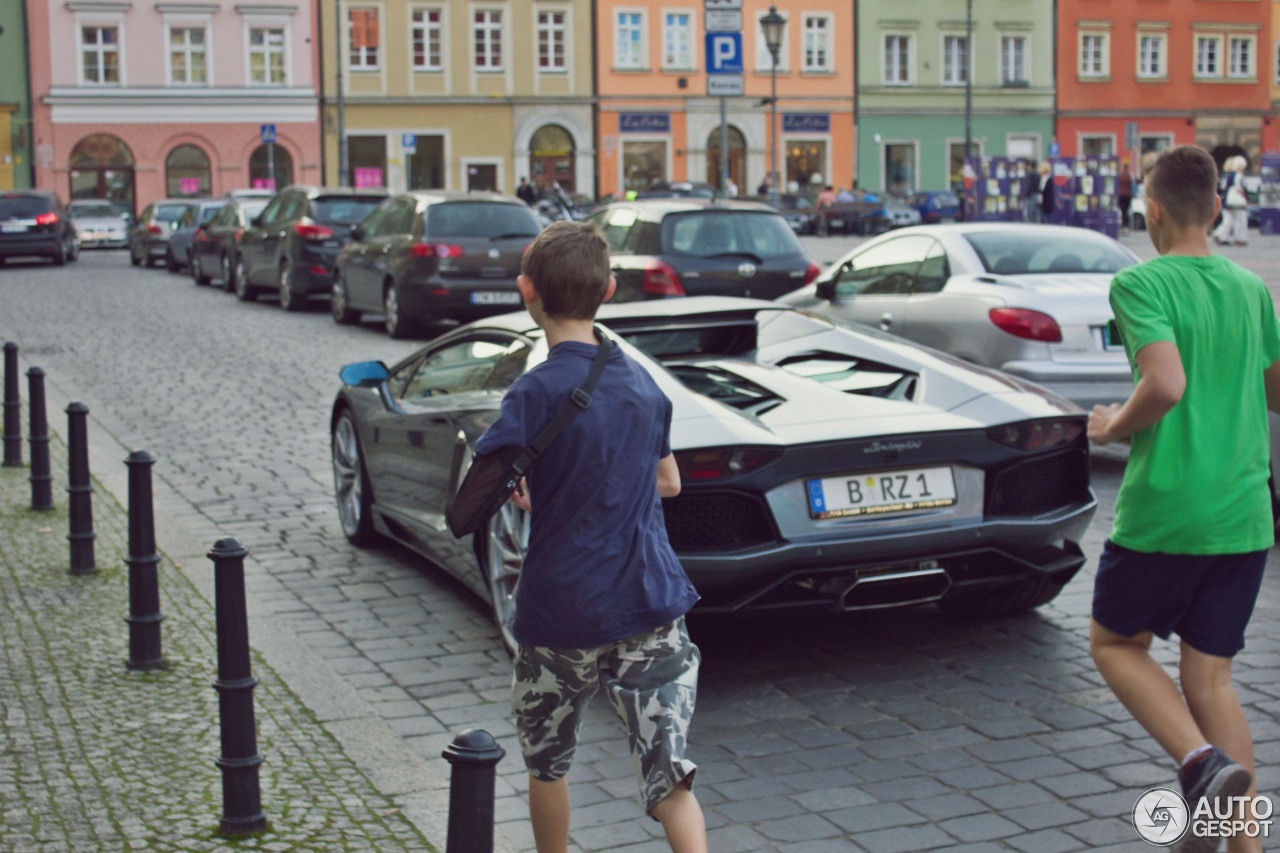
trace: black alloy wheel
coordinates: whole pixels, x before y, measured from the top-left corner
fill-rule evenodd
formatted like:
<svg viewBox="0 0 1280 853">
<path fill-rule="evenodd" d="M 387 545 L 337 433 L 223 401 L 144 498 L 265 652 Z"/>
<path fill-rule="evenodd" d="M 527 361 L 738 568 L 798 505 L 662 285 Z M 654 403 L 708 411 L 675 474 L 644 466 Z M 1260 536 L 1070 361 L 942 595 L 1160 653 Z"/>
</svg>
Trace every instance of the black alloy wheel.
<svg viewBox="0 0 1280 853">
<path fill-rule="evenodd" d="M 256 300 L 257 296 L 257 290 L 249 283 L 242 256 L 236 261 L 234 280 L 234 290 L 238 299 L 243 302 L 251 302 Z"/>
<path fill-rule="evenodd" d="M 221 272 L 223 287 L 226 292 L 230 293 L 235 292 L 235 269 L 231 263 L 230 259 L 226 252 L 221 252 L 220 257 L 219 264 Z"/>
<path fill-rule="evenodd" d="M 345 271 L 340 268 L 336 270 L 331 291 L 330 304 L 331 314 L 335 322 L 342 325 L 351 325 L 358 321 L 362 312 L 352 308 L 349 303 L 349 298 L 345 276 Z"/>
<path fill-rule="evenodd" d="M 278 271 L 277 286 L 280 307 L 286 311 L 295 312 L 301 310 L 306 299 L 294 291 L 294 272 L 291 260 L 286 258 L 281 260 Z"/>
<path fill-rule="evenodd" d="M 373 526 L 371 504 L 371 492 L 360 443 L 351 411 L 343 411 L 334 422 L 331 445 L 335 494 L 341 526 L 348 541 L 355 545 L 368 545 L 376 539 L 376 532 Z"/>
</svg>

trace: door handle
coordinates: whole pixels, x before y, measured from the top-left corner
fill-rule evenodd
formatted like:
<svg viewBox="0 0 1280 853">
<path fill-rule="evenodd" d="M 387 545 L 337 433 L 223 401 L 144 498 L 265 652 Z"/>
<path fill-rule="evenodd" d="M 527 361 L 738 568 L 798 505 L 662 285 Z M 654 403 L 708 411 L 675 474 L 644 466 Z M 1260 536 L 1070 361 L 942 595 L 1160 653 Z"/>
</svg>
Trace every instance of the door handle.
<svg viewBox="0 0 1280 853">
<path fill-rule="evenodd" d="M 886 312 L 881 316 L 879 325 L 882 331 L 889 331 L 893 323 L 893 314 Z"/>
</svg>

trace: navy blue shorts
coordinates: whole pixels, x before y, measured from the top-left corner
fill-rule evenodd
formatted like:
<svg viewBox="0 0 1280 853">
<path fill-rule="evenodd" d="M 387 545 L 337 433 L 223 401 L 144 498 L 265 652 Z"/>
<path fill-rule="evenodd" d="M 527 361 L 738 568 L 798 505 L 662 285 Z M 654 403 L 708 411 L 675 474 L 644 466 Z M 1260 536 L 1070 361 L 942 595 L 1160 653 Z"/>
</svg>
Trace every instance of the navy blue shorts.
<svg viewBox="0 0 1280 853">
<path fill-rule="evenodd" d="M 1201 653 L 1230 658 L 1244 648 L 1244 633 L 1255 606 L 1267 560 L 1267 551 L 1222 555 L 1193 555 L 1139 552 L 1106 541 L 1096 575 L 1092 609 L 1092 618 L 1105 628 L 1126 638 L 1148 631 L 1166 640 L 1175 631 L 1182 640 Z"/>
</svg>

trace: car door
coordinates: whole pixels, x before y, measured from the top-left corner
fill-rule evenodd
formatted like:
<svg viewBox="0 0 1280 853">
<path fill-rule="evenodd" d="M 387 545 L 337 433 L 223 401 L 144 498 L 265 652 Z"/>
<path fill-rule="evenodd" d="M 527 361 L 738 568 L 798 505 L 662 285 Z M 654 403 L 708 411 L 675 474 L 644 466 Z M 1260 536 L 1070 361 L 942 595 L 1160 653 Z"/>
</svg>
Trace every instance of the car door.
<svg viewBox="0 0 1280 853">
<path fill-rule="evenodd" d="M 369 250 L 370 244 L 378 239 L 391 202 L 387 201 L 370 213 L 360 225 L 360 239 L 350 239 L 341 254 L 341 265 L 349 301 L 353 308 L 373 311 L 382 309 L 380 287 L 375 281 Z"/>
<path fill-rule="evenodd" d="M 958 340 L 973 334 L 973 325 L 967 320 L 981 315 L 981 322 L 985 327 L 988 302 L 979 297 L 954 293 L 946 288 L 952 274 L 950 264 L 944 245 L 933 239 L 917 271 L 910 295 L 905 326 L 895 331 L 914 341 L 948 352 L 964 351 L 955 347 Z"/>
<path fill-rule="evenodd" d="M 393 276 L 393 266 L 402 252 L 412 240 L 411 234 L 416 210 L 416 199 L 409 197 L 396 197 L 384 205 L 386 211 L 377 235 L 374 239 L 367 241 L 369 267 L 371 274 L 371 283 L 380 293 L 382 284 L 388 276 Z"/>
<path fill-rule="evenodd" d="M 263 277 L 259 270 L 266 265 L 264 244 L 265 234 L 276 226 L 279 221 L 281 212 L 289 200 L 288 194 L 282 193 L 273 198 L 259 216 L 254 218 L 240 237 L 238 252 L 243 264 L 247 282 L 256 283 Z"/>
<path fill-rule="evenodd" d="M 451 539 L 444 518 L 462 462 L 469 450 L 462 420 L 480 415 L 496 416 L 505 388 L 521 370 L 530 345 L 518 336 L 487 332 L 456 338 L 429 350 L 401 376 L 394 376 L 388 387 L 395 405 L 374 416 L 365 434 L 375 435 L 370 471 L 377 502 L 423 549 L 435 554 L 438 544 L 434 539 Z M 500 365 L 510 378 L 504 382 L 490 383 Z M 519 361 L 518 370 L 511 365 Z"/>
<path fill-rule="evenodd" d="M 279 267 L 279 258 L 287 249 L 291 229 L 305 212 L 307 204 L 306 198 L 299 193 L 289 193 L 270 225 L 264 224 L 260 249 L 260 263 L 258 276 L 250 279 L 255 283 L 277 285 L 277 271 Z"/>
<path fill-rule="evenodd" d="M 830 314 L 897 334 L 904 334 L 908 317 L 908 305 L 917 272 L 935 239 L 922 235 L 908 235 L 887 240 L 876 244 L 849 259 L 834 275 L 834 296 L 828 308 Z"/>
</svg>

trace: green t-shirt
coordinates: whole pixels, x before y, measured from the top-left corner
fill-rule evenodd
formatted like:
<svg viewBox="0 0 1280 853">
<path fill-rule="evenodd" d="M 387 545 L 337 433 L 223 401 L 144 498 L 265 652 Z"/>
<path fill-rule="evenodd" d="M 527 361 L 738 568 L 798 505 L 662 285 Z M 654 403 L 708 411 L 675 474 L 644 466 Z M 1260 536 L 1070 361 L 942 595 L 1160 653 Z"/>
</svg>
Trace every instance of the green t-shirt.
<svg viewBox="0 0 1280 853">
<path fill-rule="evenodd" d="M 1170 341 L 1177 345 L 1187 379 L 1184 397 L 1154 426 L 1136 433 L 1117 501 L 1112 541 L 1136 551 L 1187 554 L 1228 554 L 1268 549 L 1274 542 L 1268 478 L 1270 452 L 1263 370 L 1280 358 L 1280 331 L 1270 293 L 1258 277 L 1222 256 L 1194 257 L 1170 254 L 1118 272 L 1111 285 L 1110 299 L 1137 382 L 1136 353 L 1153 342 Z"/>
</svg>

